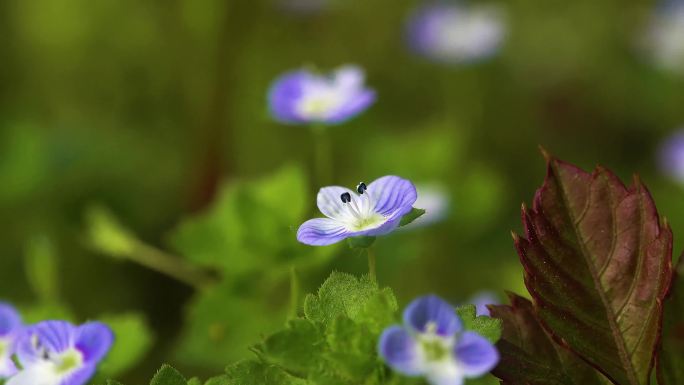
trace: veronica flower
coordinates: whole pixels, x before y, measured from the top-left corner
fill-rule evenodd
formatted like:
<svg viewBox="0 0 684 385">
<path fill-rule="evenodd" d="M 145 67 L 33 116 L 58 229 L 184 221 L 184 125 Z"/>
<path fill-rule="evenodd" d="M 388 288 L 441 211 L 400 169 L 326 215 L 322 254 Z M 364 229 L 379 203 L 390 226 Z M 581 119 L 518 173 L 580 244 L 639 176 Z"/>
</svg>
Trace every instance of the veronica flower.
<svg viewBox="0 0 684 385">
<path fill-rule="evenodd" d="M 393 370 L 408 376 L 424 376 L 431 385 L 461 385 L 465 378 L 475 378 L 485 374 L 495 367 L 499 359 L 498 351 L 488 340 L 476 333 L 463 330 L 463 325 L 452 306 L 437 296 L 431 295 L 416 299 L 406 308 L 403 317 L 404 325 L 388 327 L 382 334 L 378 347 L 380 355 Z"/>
<path fill-rule="evenodd" d="M 485 316 L 490 316 L 490 312 L 486 305 L 499 304 L 499 301 L 497 297 L 494 293 L 487 291 L 481 291 L 472 296 L 467 302 L 467 304 L 472 304 L 476 306 L 476 312 L 478 316 L 484 315 Z"/>
<path fill-rule="evenodd" d="M 45 321 L 26 328 L 18 339 L 16 353 L 19 361 L 23 368 L 18 374 L 10 378 L 6 385 L 83 385 L 92 377 L 98 364 L 108 352 L 113 342 L 113 332 L 105 325 L 98 322 L 91 322 L 76 326 L 64 321 Z"/>
<path fill-rule="evenodd" d="M 662 143 L 659 150 L 659 165 L 662 172 L 674 180 L 684 184 L 684 129 L 673 134 Z"/>
<path fill-rule="evenodd" d="M 366 110 L 375 100 L 375 92 L 364 86 L 364 72 L 359 67 L 348 65 L 335 70 L 330 76 L 323 76 L 304 69 L 287 73 L 278 78 L 271 87 L 268 96 L 271 115 L 280 122 L 290 124 L 322 124 L 329 125 L 342 123 Z"/>
<path fill-rule="evenodd" d="M 501 11 L 497 8 L 491 6 L 475 5 L 469 6 L 463 3 L 438 1 L 430 3 L 421 7 L 411 16 L 408 26 L 408 34 L 411 47 L 418 53 L 435 60 L 450 63 L 460 63 L 476 61 L 490 56 L 497 52 L 500 47 L 505 36 L 506 30 Z"/>
<path fill-rule="evenodd" d="M 12 359 L 15 348 L 15 341 L 22 328 L 22 324 L 20 316 L 16 310 L 11 306 L 4 303 L 0 303 L 0 380 L 7 378 L 16 373 L 17 369 Z"/>
<path fill-rule="evenodd" d="M 655 62 L 663 68 L 680 72 L 684 72 L 684 0 L 670 0 L 663 3 L 653 14 L 643 42 L 646 47 L 650 52 Z"/>
<path fill-rule="evenodd" d="M 350 237 L 384 235 L 394 230 L 400 223 L 402 217 L 411 211 L 417 198 L 416 187 L 409 181 L 396 176 L 384 176 L 367 185 L 363 182 L 358 185 L 356 191 L 337 186 L 323 187 L 317 194 L 317 205 L 319 209 L 326 217 L 309 220 L 301 225 L 297 233 L 297 239 L 304 244 L 313 245 L 329 245 Z"/>
</svg>

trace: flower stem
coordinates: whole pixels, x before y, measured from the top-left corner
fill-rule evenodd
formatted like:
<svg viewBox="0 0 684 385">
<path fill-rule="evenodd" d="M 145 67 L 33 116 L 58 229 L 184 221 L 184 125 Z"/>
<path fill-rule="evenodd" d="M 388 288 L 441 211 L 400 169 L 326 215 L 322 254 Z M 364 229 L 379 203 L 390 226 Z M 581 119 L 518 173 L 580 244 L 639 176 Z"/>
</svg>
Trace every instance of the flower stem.
<svg viewBox="0 0 684 385">
<path fill-rule="evenodd" d="M 299 282 L 296 270 L 293 265 L 290 269 L 290 310 L 289 315 L 291 319 L 297 318 L 298 314 L 299 306 Z"/>
<path fill-rule="evenodd" d="M 373 247 L 369 247 L 366 249 L 367 253 L 368 262 L 369 276 L 371 280 L 371 281 L 377 283 L 376 268 L 376 258 L 375 253 Z"/>
<path fill-rule="evenodd" d="M 314 162 L 316 183 L 318 186 L 322 186 L 326 185 L 328 181 L 332 179 L 332 174 L 333 170 L 332 159 L 331 146 L 326 127 L 319 125 L 315 125 L 311 127 L 311 131 L 314 137 L 315 142 L 314 147 L 315 157 Z"/>
</svg>

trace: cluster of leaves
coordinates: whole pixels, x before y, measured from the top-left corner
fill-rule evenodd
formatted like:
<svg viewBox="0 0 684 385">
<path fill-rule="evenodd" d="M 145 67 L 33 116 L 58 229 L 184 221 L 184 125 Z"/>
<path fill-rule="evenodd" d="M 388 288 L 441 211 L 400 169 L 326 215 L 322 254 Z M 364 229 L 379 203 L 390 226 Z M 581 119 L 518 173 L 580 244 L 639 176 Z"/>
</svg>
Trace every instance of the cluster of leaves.
<svg viewBox="0 0 684 385">
<path fill-rule="evenodd" d="M 657 365 L 657 380 L 660 385 L 684 384 L 684 361 L 682 331 L 684 315 L 682 284 L 677 284 L 672 298 L 666 301 L 674 275 L 672 264 L 672 233 L 666 221 L 660 219 L 648 190 L 636 177 L 632 186 L 626 187 L 612 172 L 600 167 L 590 174 L 547 155 L 548 170 L 545 182 L 537 192 L 531 210 L 523 205 L 522 214 L 525 237 L 514 235 L 515 244 L 525 271 L 524 278 L 532 301 L 510 293 L 511 305 L 491 307 L 492 315 L 504 321 L 503 339 L 497 344 L 503 358 L 493 373 L 506 384 L 583 385 L 599 384 L 642 385 L 652 383 L 653 369 Z M 661 329 L 664 309 L 667 308 L 665 327 Z"/>
<path fill-rule="evenodd" d="M 316 294 L 309 294 L 304 301 L 303 316 L 290 320 L 286 328 L 270 335 L 251 348 L 256 358 L 241 361 L 228 367 L 225 374 L 208 380 L 205 385 L 359 385 L 390 384 L 395 385 L 421 383 L 416 380 L 395 375 L 389 371 L 378 357 L 376 351 L 378 338 L 383 329 L 396 321 L 397 302 L 390 288 L 379 288 L 376 283 L 366 276 L 359 278 L 349 274 L 334 272 L 320 288 Z M 477 316 L 473 304 L 457 308 L 466 329 L 475 331 L 495 342 L 501 337 L 501 321 L 485 316 Z M 170 367 L 163 367 L 152 381 L 151 385 L 201 384 L 198 379 L 187 380 Z"/>
</svg>

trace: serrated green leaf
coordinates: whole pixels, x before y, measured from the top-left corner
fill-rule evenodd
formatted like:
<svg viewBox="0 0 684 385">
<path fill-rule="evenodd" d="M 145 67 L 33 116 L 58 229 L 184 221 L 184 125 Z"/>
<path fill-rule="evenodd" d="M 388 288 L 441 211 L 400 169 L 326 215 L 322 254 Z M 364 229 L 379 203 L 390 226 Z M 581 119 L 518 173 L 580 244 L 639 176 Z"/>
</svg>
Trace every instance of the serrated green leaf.
<svg viewBox="0 0 684 385">
<path fill-rule="evenodd" d="M 473 331 L 486 338 L 491 342 L 495 343 L 500 339 L 502 331 L 502 321 L 499 319 L 486 316 L 476 316 L 476 309 L 475 305 L 465 305 L 457 308 L 456 311 L 463 322 L 465 330 Z"/>
<path fill-rule="evenodd" d="M 407 225 L 411 223 L 420 217 L 425 214 L 426 210 L 417 208 L 412 208 L 412 210 L 401 218 L 399 226 L 402 227 Z"/>
<path fill-rule="evenodd" d="M 138 363 L 147 353 L 151 347 L 153 340 L 152 332 L 149 328 L 143 316 L 137 313 L 123 314 L 99 317 L 101 321 L 110 326 L 114 333 L 116 342 L 102 363 L 99 367 L 100 372 L 107 376 L 115 376 L 129 369 Z"/>
<path fill-rule="evenodd" d="M 270 336 L 262 343 L 257 346 L 257 349 L 265 359 L 269 362 L 277 364 L 292 372 L 306 373 L 310 369 L 319 365 L 325 346 L 325 341 L 323 333 L 318 326 L 306 319 L 296 319 L 289 322 L 287 329 L 276 333 Z"/>
<path fill-rule="evenodd" d="M 503 384 L 512 385 L 604 385 L 608 383 L 600 373 L 582 361 L 565 348 L 556 343 L 551 335 L 544 330 L 535 313 L 533 305 L 530 301 L 514 294 L 509 294 L 511 305 L 494 305 L 490 307 L 492 316 L 502 320 L 503 324 L 503 337 L 496 345 L 502 358 L 492 373 L 501 379 Z"/>
<path fill-rule="evenodd" d="M 668 225 L 661 222 L 652 199 L 645 186 L 637 179 L 633 187 L 626 187 L 614 174 L 600 167 L 591 175 L 574 166 L 549 157 L 547 176 L 543 185 L 537 192 L 532 209 L 522 208 L 525 238 L 515 236 L 515 242 L 525 273 L 525 282 L 534 300 L 537 314 L 548 331 L 618 384 L 625 385 L 648 384 L 653 362 L 653 354 L 660 339 L 663 300 L 670 287 L 672 272 L 671 259 L 672 233 Z"/>
<path fill-rule="evenodd" d="M 352 320 L 344 316 L 340 316 L 333 321 L 326 331 L 326 337 L 329 349 L 325 356 L 337 373 L 342 377 L 350 380 L 356 383 L 361 383 L 374 369 L 377 365 L 376 348 L 378 335 L 374 333 L 364 324 L 358 325 Z"/>
<path fill-rule="evenodd" d="M 170 366 L 165 364 L 162 367 L 153 378 L 150 383 L 150 385 L 187 385 L 187 381 L 177 370 Z"/>
<path fill-rule="evenodd" d="M 396 300 L 389 288 L 379 290 L 376 283 L 367 277 L 358 278 L 347 273 L 334 272 L 324 283 L 318 291 L 317 295 L 310 294 L 306 297 L 304 307 L 305 314 L 308 319 L 328 325 L 339 316 L 345 316 L 357 322 L 368 322 L 376 328 L 384 327 L 390 322 L 397 307 Z"/>
<path fill-rule="evenodd" d="M 659 355 L 657 364 L 658 376 L 658 383 L 661 385 L 675 385 L 684 383 L 684 259 L 680 256 L 677 268 L 677 276 L 672 291 L 671 297 L 664 302 L 665 309 L 663 325 L 662 347 Z"/>
<path fill-rule="evenodd" d="M 226 377 L 217 378 L 211 385 L 308 385 L 308 382 L 304 379 L 295 377 L 289 374 L 279 367 L 275 365 L 254 361 L 243 361 L 226 368 Z"/>
</svg>

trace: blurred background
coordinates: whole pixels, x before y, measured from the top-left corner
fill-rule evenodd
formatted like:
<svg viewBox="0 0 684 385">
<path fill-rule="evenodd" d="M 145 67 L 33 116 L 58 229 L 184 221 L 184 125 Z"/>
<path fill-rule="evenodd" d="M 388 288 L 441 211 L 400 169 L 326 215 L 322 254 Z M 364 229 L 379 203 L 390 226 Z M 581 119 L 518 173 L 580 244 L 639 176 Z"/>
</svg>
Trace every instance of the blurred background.
<svg viewBox="0 0 684 385">
<path fill-rule="evenodd" d="M 51 317 L 108 320 L 121 338 L 102 372 L 126 383 L 144 383 L 164 361 L 172 363 L 190 377 L 218 374 L 227 363 L 250 356 L 249 346 L 287 321 L 291 278 L 296 277 L 304 293 L 314 291 L 332 270 L 365 274 L 366 258 L 342 244 L 319 249 L 297 244 L 295 230 L 305 219 L 320 215 L 316 209 L 315 138 L 308 128 L 278 123 L 269 116 L 266 95 L 273 80 L 286 71 L 304 67 L 328 71 L 350 62 L 366 70 L 366 84 L 377 92 L 377 102 L 358 118 L 326 130 L 333 165 L 325 183 L 350 186 L 388 174 L 400 175 L 437 194 L 439 218 L 377 240 L 379 282 L 394 289 L 402 305 L 418 295 L 434 292 L 458 304 L 485 290 L 503 298 L 505 290 L 526 293 L 509 230 L 520 231 L 519 210 L 543 180 L 546 166 L 537 146 L 586 169 L 605 164 L 627 182 L 638 172 L 674 229 L 676 254 L 681 250 L 684 225 L 683 177 L 670 162 L 684 159 L 659 153 L 684 120 L 684 21 L 671 20 L 673 4 L 612 0 L 471 2 L 458 4 L 466 18 L 468 7 L 496 7 L 497 33 L 485 39 L 488 47 L 439 56 L 414 45 L 412 21 L 430 1 L 259 0 L 180 0 L 168 1 L 8 0 L 0 2 L 0 44 L 3 48 L 0 76 L 0 213 L 0 298 L 19 307 L 27 321 Z M 455 27 L 452 33 L 477 46 L 479 29 Z"/>
</svg>

